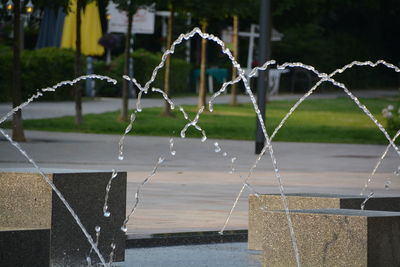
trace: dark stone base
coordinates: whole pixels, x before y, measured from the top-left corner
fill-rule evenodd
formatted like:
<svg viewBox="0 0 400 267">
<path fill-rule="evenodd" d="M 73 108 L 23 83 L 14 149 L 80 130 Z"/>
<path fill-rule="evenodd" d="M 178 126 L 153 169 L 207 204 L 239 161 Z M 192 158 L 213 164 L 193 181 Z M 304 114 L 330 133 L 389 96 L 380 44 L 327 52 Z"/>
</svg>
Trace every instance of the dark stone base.
<svg viewBox="0 0 400 267">
<path fill-rule="evenodd" d="M 51 190 L 49 185 L 34 170 L 30 171 L 21 169 L 14 172 L 0 173 L 0 214 L 0 229 L 1 238 L 6 233 L 1 232 L 8 229 L 15 230 L 15 237 L 24 236 L 9 246 L 5 240 L 0 249 L 0 255 L 14 255 L 15 251 L 27 251 L 19 255 L 16 259 L 29 254 L 27 243 L 35 247 L 45 247 L 48 255 L 46 264 L 38 264 L 38 266 L 58 266 L 87 266 L 86 259 L 91 249 L 90 244 L 75 220 L 56 194 Z M 127 177 L 126 172 L 121 172 L 113 179 L 108 201 L 108 205 L 111 217 L 103 217 L 103 209 L 105 194 L 105 189 L 111 176 L 111 172 L 75 171 L 47 169 L 44 170 L 75 212 L 94 241 L 96 237 L 95 227 L 100 225 L 101 231 L 98 248 L 108 263 L 110 255 L 112 242 L 117 246 L 114 252 L 113 262 L 124 262 L 126 234 L 120 229 L 126 216 L 126 191 Z M 40 246 L 31 244 L 36 240 L 40 241 L 35 231 L 23 231 L 18 234 L 18 229 L 38 229 L 46 229 L 49 236 Z M 92 264 L 100 262 L 94 250 L 91 254 Z M 0 266 L 36 266 L 32 265 L 11 264 L 12 260 L 9 265 L 0 264 Z M 31 251 L 36 261 L 42 253 L 35 253 Z"/>
<path fill-rule="evenodd" d="M 126 208 L 126 173 L 119 173 L 117 177 L 113 180 L 109 196 L 108 204 L 111 215 L 109 218 L 103 216 L 103 209 L 106 186 L 111 176 L 111 173 L 79 173 L 57 174 L 53 174 L 53 181 L 57 188 L 61 191 L 65 198 L 79 217 L 82 223 L 95 241 L 95 227 L 100 225 L 101 231 L 98 248 L 107 262 L 111 251 L 111 242 L 116 244 L 113 262 L 124 261 L 126 235 L 120 228 L 125 218 Z M 86 258 L 91 248 L 89 243 L 74 219 L 59 198 L 53 192 L 52 205 L 51 246 L 51 253 L 50 253 L 52 265 L 71 266 L 87 266 Z M 92 252 L 92 263 L 98 263 L 99 259 L 96 254 Z"/>
<path fill-rule="evenodd" d="M 0 266 L 5 267 L 48 267 L 50 262 L 50 229 L 25 229 L 5 230 L 0 228 Z"/>
</svg>

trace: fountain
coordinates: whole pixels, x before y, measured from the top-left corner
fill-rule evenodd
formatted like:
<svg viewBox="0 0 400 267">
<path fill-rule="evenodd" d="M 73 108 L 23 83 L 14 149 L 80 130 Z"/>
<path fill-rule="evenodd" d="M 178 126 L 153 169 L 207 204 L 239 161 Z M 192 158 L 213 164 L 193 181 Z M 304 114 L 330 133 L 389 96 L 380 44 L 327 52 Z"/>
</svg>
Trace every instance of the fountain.
<svg viewBox="0 0 400 267">
<path fill-rule="evenodd" d="M 285 253 L 291 253 L 294 259 L 291 263 L 301 267 L 302 260 L 297 238 L 298 234 L 298 214 L 305 214 L 300 211 L 291 211 L 282 181 L 282 176 L 275 155 L 272 143 L 273 139 L 288 119 L 301 104 L 308 97 L 323 83 L 327 82 L 342 89 L 354 102 L 372 121 L 385 136 L 389 143 L 367 180 L 360 195 L 364 196 L 376 172 L 391 147 L 400 157 L 400 151 L 394 142 L 400 134 L 399 130 L 392 139 L 385 129 L 365 106 L 348 89 L 345 85 L 334 80 L 334 76 L 356 66 L 364 66 L 375 67 L 379 65 L 400 72 L 399 68 L 381 59 L 375 62 L 367 61 L 354 61 L 336 70 L 330 74 L 322 73 L 311 66 L 297 62 L 291 63 L 278 64 L 273 60 L 265 62 L 261 67 L 255 67 L 247 76 L 230 51 L 219 38 L 196 28 L 186 34 L 181 34 L 163 55 L 160 63 L 154 70 L 149 81 L 142 86 L 134 77 L 123 76 L 123 78 L 133 83 L 139 90 L 135 111 L 131 114 L 130 121 L 118 143 L 118 160 L 124 160 L 124 141 L 127 135 L 133 130 L 136 118 L 142 111 L 141 98 L 150 91 L 160 93 L 173 110 L 175 106 L 173 102 L 161 89 L 151 88 L 159 70 L 163 67 L 167 57 L 173 54 L 176 46 L 196 35 L 220 45 L 223 54 L 229 58 L 238 72 L 238 77 L 223 84 L 220 90 L 211 97 L 208 106 L 208 111 L 213 112 L 214 108 L 213 104 L 215 99 L 226 90 L 228 86 L 242 81 L 253 105 L 255 113 L 262 126 L 262 130 L 266 140 L 265 147 L 250 168 L 243 180 L 242 186 L 235 200 L 219 233 L 223 235 L 236 206 L 245 189 L 249 190 L 256 199 L 262 197 L 249 182 L 260 161 L 267 151 L 270 157 L 278 187 L 281 204 L 280 212 L 273 213 L 263 210 L 266 207 L 259 207 L 262 211 L 266 212 L 266 216 L 275 216 L 284 218 L 286 224 L 287 244 Z M 302 97 L 293 106 L 275 129 L 271 136 L 269 136 L 257 105 L 256 100 L 250 86 L 250 79 L 260 71 L 263 71 L 273 66 L 281 70 L 294 67 L 302 68 L 315 73 L 320 80 Z M 104 266 L 111 266 L 118 248 L 115 242 L 110 242 L 107 257 L 100 251 L 99 243 L 103 235 L 101 227 L 94 227 L 95 232 L 91 235 L 74 210 L 49 176 L 42 170 L 31 156 L 16 142 L 12 141 L 9 135 L 1 128 L 0 133 L 32 164 L 36 171 L 51 188 L 71 215 L 73 219 L 86 238 L 91 248 L 86 260 L 89 266 L 98 259 L 99 263 Z M 66 81 L 49 88 L 39 89 L 36 94 L 19 106 L 13 109 L 0 119 L 0 125 L 13 114 L 44 94 L 55 90 L 63 85 L 71 85 L 84 79 L 102 79 L 115 84 L 114 80 L 105 76 L 90 75 L 80 77 L 72 81 Z M 129 220 L 134 218 L 135 212 L 140 201 L 141 191 L 148 181 L 156 175 L 158 168 L 164 163 L 165 157 L 159 157 L 155 164 L 153 169 L 139 185 L 135 194 L 135 201 L 130 212 L 118 229 L 119 233 L 125 233 L 127 229 L 126 225 Z M 185 138 L 187 129 L 191 126 L 202 134 L 201 142 L 205 143 L 207 139 L 206 131 L 198 125 L 200 118 L 206 107 L 201 107 L 194 118 L 190 119 L 182 106 L 178 107 L 187 122 L 183 127 L 180 134 L 181 138 Z M 117 170 L 110 171 L 111 177 L 103 184 L 103 201 L 100 210 L 103 217 L 108 218 L 113 212 L 109 203 L 109 193 L 116 179 Z M 235 162 L 240 161 L 240 155 L 230 157 L 230 167 L 228 172 L 235 173 Z M 220 153 L 225 158 L 228 154 L 219 143 L 214 142 L 214 153 Z M 169 139 L 170 157 L 173 158 L 177 152 L 174 147 L 174 139 Z M 371 191 L 359 205 L 362 210 L 369 199 L 375 195 Z M 299 244 L 303 244 L 305 239 L 301 239 Z M 319 214 L 318 212 L 310 211 L 310 213 Z M 292 216 L 297 219 L 292 221 Z M 276 228 L 270 231 L 278 231 Z M 93 260 L 95 254 L 97 259 Z"/>
</svg>

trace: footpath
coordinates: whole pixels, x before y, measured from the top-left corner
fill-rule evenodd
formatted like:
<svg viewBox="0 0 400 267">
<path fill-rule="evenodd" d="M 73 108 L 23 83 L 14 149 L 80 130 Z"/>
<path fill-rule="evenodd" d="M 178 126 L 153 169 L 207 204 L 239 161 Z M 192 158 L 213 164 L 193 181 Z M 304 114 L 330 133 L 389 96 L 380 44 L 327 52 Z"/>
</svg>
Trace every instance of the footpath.
<svg viewBox="0 0 400 267">
<path fill-rule="evenodd" d="M 132 207 L 137 186 L 151 173 L 160 155 L 166 159 L 156 174 L 143 188 L 140 202 L 134 219 L 129 222 L 128 229 L 129 233 L 156 233 L 210 230 L 217 230 L 221 228 L 251 166 L 256 158 L 254 151 L 254 142 L 246 141 L 218 140 L 222 151 L 218 153 L 214 152 L 214 140 L 207 140 L 204 144 L 198 139 L 185 138 L 174 138 L 175 156 L 171 156 L 168 137 L 151 137 L 127 136 L 125 140 L 125 159 L 120 162 L 117 158 L 119 136 L 107 135 L 26 131 L 28 142 L 21 145 L 40 167 L 85 170 L 115 170 L 128 172 L 127 205 L 127 213 Z M 277 142 L 273 144 L 286 192 L 309 192 L 351 194 L 359 194 L 375 164 L 386 146 L 381 145 L 360 145 Z M 392 173 L 399 165 L 398 155 L 391 151 L 382 165 L 371 185 L 376 195 L 390 196 L 400 194 L 400 179 Z M 275 193 L 279 191 L 269 155 L 265 155 L 249 181 L 256 191 L 263 193 Z M 4 171 L 8 168 L 32 168 L 28 161 L 11 145 L 4 138 L 0 138 L 0 170 Z M 247 229 L 247 197 L 250 192 L 245 190 L 228 225 L 228 229 Z M 384 183 L 391 180 L 390 188 L 386 191 Z M 231 162 L 232 156 L 237 158 L 232 166 Z M 230 175 L 232 167 L 236 170 Z"/>
<path fill-rule="evenodd" d="M 128 171 L 127 206 L 127 213 L 132 207 L 137 186 L 151 173 L 160 155 L 166 159 L 156 174 L 143 188 L 140 202 L 134 219 L 128 223 L 128 233 L 157 233 L 208 230 L 220 230 L 251 166 L 255 162 L 254 142 L 246 141 L 218 140 L 222 151 L 218 153 L 214 152 L 214 140 L 207 140 L 204 144 L 198 139 L 187 139 L 174 138 L 175 157 L 170 154 L 169 137 L 149 137 L 127 136 L 125 140 L 125 158 L 122 162 L 117 159 L 119 136 L 35 131 L 25 131 L 28 142 L 21 145 L 40 167 L 47 168 L 106 170 Z M 385 147 L 381 145 L 358 145 L 275 142 L 273 146 L 286 192 L 306 192 L 352 194 L 359 194 Z M 370 186 L 378 196 L 400 195 L 400 178 L 392 173 L 400 165 L 398 156 L 391 150 Z M 74 104 L 70 102 L 34 102 L 23 110 L 23 119 L 46 118 L 74 115 Z M 269 155 L 265 155 L 249 181 L 256 191 L 262 193 L 275 193 L 279 191 Z M 32 168 L 31 164 L 11 145 L 4 138 L 0 138 L 0 170 L 4 171 L 8 168 Z M 83 113 L 99 113 L 118 110 L 121 104 L 121 99 L 102 98 L 84 102 Z M 247 197 L 250 192 L 245 190 L 232 217 L 227 229 L 247 229 Z M 359 97 L 396 96 L 398 91 L 357 91 L 353 93 Z M 141 102 L 143 107 L 155 107 L 165 105 L 162 99 L 145 99 Z M 196 96 L 172 99 L 177 105 L 198 103 Z M 339 93 L 312 94 L 311 98 L 334 98 L 346 95 Z M 278 95 L 270 99 L 299 99 L 302 95 Z M 0 115 L 6 114 L 11 108 L 11 104 L 0 104 Z M 228 103 L 230 95 L 223 95 L 217 98 L 216 103 Z M 249 96 L 241 95 L 238 102 L 245 103 L 250 101 Z M 392 183 L 387 191 L 384 185 L 388 180 Z M 134 101 L 130 100 L 129 106 L 134 107 Z M 232 157 L 237 158 L 232 165 Z M 228 173 L 234 168 L 233 174 Z"/>
</svg>

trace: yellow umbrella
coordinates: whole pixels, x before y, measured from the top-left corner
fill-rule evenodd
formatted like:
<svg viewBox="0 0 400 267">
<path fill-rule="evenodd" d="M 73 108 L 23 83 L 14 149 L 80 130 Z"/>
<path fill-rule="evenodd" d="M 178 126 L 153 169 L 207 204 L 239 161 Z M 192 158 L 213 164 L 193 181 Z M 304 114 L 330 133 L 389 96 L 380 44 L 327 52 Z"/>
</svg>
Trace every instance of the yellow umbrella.
<svg viewBox="0 0 400 267">
<path fill-rule="evenodd" d="M 102 32 L 97 1 L 93 1 L 84 8 L 84 12 L 81 13 L 82 22 L 81 25 L 81 50 L 84 55 L 102 55 L 104 52 L 104 48 L 98 44 L 98 40 L 102 37 Z M 61 47 L 66 48 L 70 48 L 75 49 L 76 33 L 76 11 L 77 7 L 76 0 L 70 0 L 70 11 L 65 19 L 63 34 L 62 38 Z"/>
<path fill-rule="evenodd" d="M 61 46 L 63 48 L 70 48 L 75 49 L 76 33 L 76 14 L 77 4 L 76 0 L 73 0 L 69 1 L 69 11 L 64 20 L 63 35 L 62 33 Z"/>
</svg>

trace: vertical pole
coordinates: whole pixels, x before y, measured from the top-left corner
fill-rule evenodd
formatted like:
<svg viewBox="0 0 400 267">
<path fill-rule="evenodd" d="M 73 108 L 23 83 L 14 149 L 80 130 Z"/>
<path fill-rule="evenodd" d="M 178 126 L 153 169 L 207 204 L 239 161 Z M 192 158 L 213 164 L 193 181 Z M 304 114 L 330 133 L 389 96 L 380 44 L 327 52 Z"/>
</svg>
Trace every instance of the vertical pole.
<svg viewBox="0 0 400 267">
<path fill-rule="evenodd" d="M 107 49 L 106 59 L 106 63 L 108 66 L 111 62 L 111 49 Z"/>
<path fill-rule="evenodd" d="M 251 27 L 249 41 L 249 46 L 247 62 L 247 71 L 250 72 L 252 68 L 253 56 L 254 48 L 255 30 L 256 25 L 255 24 L 251 24 Z"/>
<path fill-rule="evenodd" d="M 166 17 L 164 16 L 163 15 L 161 19 L 162 21 L 162 36 L 163 40 L 166 40 L 167 36 L 167 26 Z M 167 42 L 162 42 L 162 47 L 161 49 L 163 54 L 166 50 L 167 49 L 165 43 Z"/>
<path fill-rule="evenodd" d="M 237 59 L 235 60 L 239 61 L 238 57 L 239 55 L 238 33 L 239 29 L 239 19 L 238 15 L 234 15 L 233 18 L 233 41 L 233 56 Z M 237 105 L 237 84 L 233 84 L 232 86 L 231 84 L 231 105 Z M 237 74 L 237 70 L 233 65 L 232 67 L 232 80 L 236 79 Z"/>
<path fill-rule="evenodd" d="M 270 0 L 260 0 L 260 8 L 259 27 L 260 31 L 259 46 L 259 64 L 261 65 L 269 59 L 270 55 L 270 29 Z M 266 71 L 260 71 L 258 75 L 257 88 L 257 103 L 264 121 L 265 122 L 266 91 L 268 83 L 268 70 Z M 255 153 L 259 154 L 264 146 L 265 141 L 265 137 L 262 130 L 260 122 L 257 117 L 256 126 L 256 132 Z"/>
<path fill-rule="evenodd" d="M 85 86 L 86 88 L 86 96 L 89 97 L 90 97 L 94 96 L 93 92 L 94 82 L 92 79 L 87 79 L 86 82 Z M 86 75 L 90 75 L 93 74 L 93 58 L 90 56 L 89 55 L 86 59 Z"/>
<path fill-rule="evenodd" d="M 188 39 L 186 42 L 186 53 L 185 51 L 186 58 L 186 62 L 189 63 L 190 63 L 191 53 L 191 39 Z M 187 19 L 186 23 L 188 30 L 191 26 L 191 13 L 187 13 Z"/>
<path fill-rule="evenodd" d="M 129 76 L 132 77 L 134 76 L 134 61 L 132 56 L 134 49 L 133 49 L 135 34 L 132 34 L 132 36 L 130 42 L 129 62 L 128 73 L 129 71 Z M 128 85 L 128 94 L 129 98 L 134 98 L 135 93 L 135 89 L 132 82 L 129 82 Z"/>
</svg>

